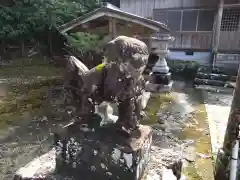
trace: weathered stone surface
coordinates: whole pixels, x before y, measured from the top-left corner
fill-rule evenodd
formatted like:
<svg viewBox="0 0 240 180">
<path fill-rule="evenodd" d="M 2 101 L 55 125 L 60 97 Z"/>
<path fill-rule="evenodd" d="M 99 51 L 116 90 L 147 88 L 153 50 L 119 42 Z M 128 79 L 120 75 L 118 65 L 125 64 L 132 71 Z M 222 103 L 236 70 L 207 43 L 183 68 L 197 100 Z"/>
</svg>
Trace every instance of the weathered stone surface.
<svg viewBox="0 0 240 180">
<path fill-rule="evenodd" d="M 172 80 L 168 85 L 159 84 L 155 84 L 150 82 L 147 83 L 145 89 L 148 91 L 155 93 L 157 92 L 158 93 L 163 93 L 170 92 L 172 88 L 173 82 Z"/>
<path fill-rule="evenodd" d="M 57 134 L 55 139 L 56 143 L 57 156 L 56 161 L 58 174 L 71 175 L 76 179 L 81 178 L 81 180 L 98 179 L 103 179 L 101 180 L 109 179 L 113 180 L 118 179 L 123 179 L 136 180 L 141 179 L 146 166 L 150 158 L 150 152 L 152 140 L 152 129 L 147 126 L 140 126 L 139 129 L 133 132 L 130 138 L 125 137 L 117 132 L 113 124 L 99 128 L 94 131 L 84 128 L 79 125 L 71 125 L 65 128 L 65 133 Z"/>
<path fill-rule="evenodd" d="M 184 155 L 183 156 L 185 160 L 188 160 L 186 161 L 193 163 L 191 162 L 195 162 L 196 156 L 196 151 L 195 147 L 191 146 L 189 146 L 185 148 L 184 151 Z"/>
<path fill-rule="evenodd" d="M 36 158 L 25 166 L 19 169 L 16 173 L 14 177 L 14 180 L 43 180 L 50 179 L 50 175 L 54 173 L 55 172 L 56 164 L 55 158 L 56 158 L 55 150 L 54 149 L 41 156 Z"/>
<path fill-rule="evenodd" d="M 68 133 L 60 137 L 66 137 L 65 141 L 69 138 L 70 142 L 67 144 L 69 153 L 65 158 L 65 162 L 58 150 L 62 148 L 62 147 L 57 146 L 58 149 L 53 149 L 39 157 L 36 158 L 25 166 L 18 170 L 15 175 L 14 180 L 63 180 L 67 179 L 78 180 L 79 178 L 83 179 L 91 179 L 95 178 L 102 179 L 140 179 L 142 176 L 150 157 L 150 153 L 152 138 L 152 131 L 150 127 L 146 126 L 140 126 L 139 132 L 134 132 L 132 138 L 114 137 L 117 133 L 113 130 L 107 128 L 102 131 L 90 132 L 92 131 L 84 131 L 84 128 L 80 129 L 77 134 L 76 131 L 72 131 L 74 128 L 72 123 L 62 129 L 61 128 L 61 133 Z M 78 138 L 79 138 L 73 144 L 73 138 Z"/>
<path fill-rule="evenodd" d="M 154 78 L 154 82 L 155 84 L 159 84 L 168 85 L 171 81 L 171 73 L 169 72 L 167 73 L 153 72 L 153 74 L 152 74 Z"/>
<path fill-rule="evenodd" d="M 221 74 L 207 73 L 199 72 L 196 74 L 196 78 L 203 79 L 219 80 L 222 81 L 228 81 L 230 80 L 230 76 L 225 74 Z"/>
</svg>

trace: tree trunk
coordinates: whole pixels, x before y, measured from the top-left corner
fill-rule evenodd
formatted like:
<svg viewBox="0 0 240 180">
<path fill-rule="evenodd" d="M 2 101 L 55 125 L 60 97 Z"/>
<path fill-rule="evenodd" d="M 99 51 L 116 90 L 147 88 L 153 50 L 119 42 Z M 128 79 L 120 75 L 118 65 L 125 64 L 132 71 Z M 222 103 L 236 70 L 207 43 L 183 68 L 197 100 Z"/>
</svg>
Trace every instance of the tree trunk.
<svg viewBox="0 0 240 180">
<path fill-rule="evenodd" d="M 52 54 L 52 44 L 53 40 L 52 42 L 52 36 L 51 32 L 48 32 L 48 42 L 49 52 L 51 56 Z"/>
<path fill-rule="evenodd" d="M 231 159 L 231 152 L 233 145 L 234 140 L 236 140 L 238 127 L 240 123 L 240 68 L 239 66 L 238 75 L 236 81 L 236 86 L 234 91 L 232 104 L 231 106 L 231 110 L 229 116 L 227 127 L 223 144 L 222 151 L 224 153 L 218 154 L 215 171 L 215 179 L 218 180 L 225 180 L 229 179 L 227 175 L 228 172 L 227 167 Z"/>
<path fill-rule="evenodd" d="M 220 36 L 221 26 L 223 11 L 224 0 L 219 0 L 218 10 L 215 21 L 216 21 L 215 23 L 215 27 L 213 37 L 213 42 L 214 42 L 213 46 L 212 50 L 213 49 L 214 56 L 213 59 L 212 67 L 214 68 L 215 66 L 216 57 L 219 47 Z"/>
<path fill-rule="evenodd" d="M 23 57 L 25 53 L 25 46 L 23 38 L 21 41 L 21 56 Z"/>
<path fill-rule="evenodd" d="M 5 41 L 3 39 L 1 45 L 2 43 L 2 53 L 4 54 L 6 49 L 4 48 L 6 48 L 5 45 Z"/>
</svg>

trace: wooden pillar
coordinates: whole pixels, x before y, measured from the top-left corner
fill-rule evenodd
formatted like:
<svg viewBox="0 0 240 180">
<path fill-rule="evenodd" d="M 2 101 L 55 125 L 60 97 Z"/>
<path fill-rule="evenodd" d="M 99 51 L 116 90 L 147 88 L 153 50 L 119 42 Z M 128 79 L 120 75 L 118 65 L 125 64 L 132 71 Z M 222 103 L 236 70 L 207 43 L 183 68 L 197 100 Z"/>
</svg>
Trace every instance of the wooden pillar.
<svg viewBox="0 0 240 180">
<path fill-rule="evenodd" d="M 223 12 L 224 0 L 218 0 L 220 1 L 219 3 L 218 10 L 216 18 L 215 31 L 214 36 L 213 51 L 216 51 L 214 52 L 218 51 L 219 44 L 220 34 L 221 26 L 222 16 Z"/>
<path fill-rule="evenodd" d="M 234 92 L 233 99 L 230 112 L 227 126 L 225 136 L 223 145 L 222 149 L 222 153 L 218 155 L 216 165 L 216 170 L 215 179 L 218 180 L 224 180 L 229 178 L 227 177 L 226 176 L 226 171 L 227 167 L 230 162 L 231 153 L 234 141 L 236 140 L 237 132 L 240 122 L 240 65 L 239 68 L 238 73 L 236 81 L 236 86 Z"/>
<path fill-rule="evenodd" d="M 110 18 L 109 21 L 109 33 L 111 34 L 112 38 L 113 39 L 117 37 L 117 31 L 116 27 L 117 29 L 116 24 L 116 19 L 112 18 Z"/>
</svg>

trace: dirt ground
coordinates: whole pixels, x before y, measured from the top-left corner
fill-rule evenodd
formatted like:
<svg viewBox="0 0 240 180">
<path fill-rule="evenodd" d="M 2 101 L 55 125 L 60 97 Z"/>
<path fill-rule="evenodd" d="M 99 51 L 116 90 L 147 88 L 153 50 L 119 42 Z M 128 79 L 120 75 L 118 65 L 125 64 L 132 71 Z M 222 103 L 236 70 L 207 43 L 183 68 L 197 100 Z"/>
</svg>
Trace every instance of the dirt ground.
<svg viewBox="0 0 240 180">
<path fill-rule="evenodd" d="M 0 180 L 8 180 L 13 179 L 14 173 L 22 166 L 23 166 L 37 156 L 47 152 L 51 147 L 53 143 L 52 142 L 51 135 L 52 131 L 58 122 L 49 120 L 46 115 L 48 107 L 46 106 L 48 90 L 54 82 L 52 79 L 61 75 L 61 70 L 46 65 L 39 68 L 39 66 L 28 66 L 27 71 L 22 70 L 26 67 L 19 65 L 15 67 L 7 67 L 1 68 L 0 75 Z M 18 71 L 13 71 L 17 67 L 18 67 Z"/>
<path fill-rule="evenodd" d="M 211 146 L 208 125 L 206 119 L 206 112 L 203 103 L 203 98 L 200 92 L 196 91 L 182 82 L 175 82 L 173 93 L 161 95 L 155 93 L 151 98 L 146 109 L 147 118 L 141 123 L 151 125 L 154 130 L 153 146 L 151 150 L 152 156 L 145 179 L 160 179 L 162 171 L 164 167 L 181 158 L 184 160 L 184 174 L 188 179 L 197 180 L 213 179 L 213 172 L 211 154 Z M 0 132 L 0 179 L 8 180 L 12 179 L 17 169 L 31 161 L 33 158 L 46 152 L 52 148 L 52 133 L 54 128 L 60 124 L 56 119 L 48 119 L 46 113 L 46 107 L 41 106 L 41 108 L 35 109 L 28 108 L 26 111 L 15 113 L 10 111 L 7 120 L 1 120 L 5 122 L 1 127 Z M 47 93 L 48 87 L 43 87 L 41 92 L 35 91 L 41 94 Z M 40 96 L 36 101 L 42 100 Z"/>
</svg>

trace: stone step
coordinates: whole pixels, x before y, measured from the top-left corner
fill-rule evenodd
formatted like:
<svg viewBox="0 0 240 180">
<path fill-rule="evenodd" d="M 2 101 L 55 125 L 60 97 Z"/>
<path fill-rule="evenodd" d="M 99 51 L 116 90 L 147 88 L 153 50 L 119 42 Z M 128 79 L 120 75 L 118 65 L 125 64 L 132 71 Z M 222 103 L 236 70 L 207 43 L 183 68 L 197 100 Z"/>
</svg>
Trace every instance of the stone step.
<svg viewBox="0 0 240 180">
<path fill-rule="evenodd" d="M 227 74 L 231 76 L 235 76 L 238 75 L 234 72 L 229 70 L 227 70 L 223 68 L 217 68 L 205 67 L 201 67 L 198 69 L 198 73 L 199 72 L 210 74 L 212 73 L 215 74 Z"/>
<path fill-rule="evenodd" d="M 156 84 L 149 82 L 146 83 L 145 90 L 150 92 L 153 93 L 166 93 L 171 92 L 173 84 L 173 81 L 171 81 L 168 85 L 158 84 Z"/>
<path fill-rule="evenodd" d="M 215 92 L 227 94 L 232 94 L 234 89 L 232 88 L 223 87 L 215 86 L 203 85 L 199 85 L 194 88 L 202 90 L 209 92 Z"/>
<path fill-rule="evenodd" d="M 198 72 L 196 76 L 196 78 L 203 79 L 219 80 L 222 81 L 228 81 L 232 78 L 228 75 L 224 74 L 222 74 L 208 73 Z"/>
<path fill-rule="evenodd" d="M 208 85 L 221 87 L 234 88 L 233 84 L 231 83 L 233 82 L 225 81 L 216 80 L 208 79 L 203 79 L 195 78 L 194 81 L 194 85 Z"/>
</svg>

